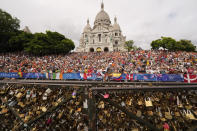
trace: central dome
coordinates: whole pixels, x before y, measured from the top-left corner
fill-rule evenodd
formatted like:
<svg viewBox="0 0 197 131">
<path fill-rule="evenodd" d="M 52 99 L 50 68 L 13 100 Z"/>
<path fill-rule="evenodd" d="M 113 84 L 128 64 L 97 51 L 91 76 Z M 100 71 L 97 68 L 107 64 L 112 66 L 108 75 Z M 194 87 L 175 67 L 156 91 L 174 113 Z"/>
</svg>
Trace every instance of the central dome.
<svg viewBox="0 0 197 131">
<path fill-rule="evenodd" d="M 101 25 L 99 24 L 104 25 L 110 25 L 111 23 L 109 15 L 104 11 L 104 5 L 102 2 L 101 6 L 101 10 L 96 16 L 95 20 L 94 25 Z"/>
<path fill-rule="evenodd" d="M 110 21 L 109 15 L 103 10 L 101 10 L 96 16 L 96 17 L 95 21 L 104 20 L 102 21 L 106 20 L 109 20 Z"/>
</svg>

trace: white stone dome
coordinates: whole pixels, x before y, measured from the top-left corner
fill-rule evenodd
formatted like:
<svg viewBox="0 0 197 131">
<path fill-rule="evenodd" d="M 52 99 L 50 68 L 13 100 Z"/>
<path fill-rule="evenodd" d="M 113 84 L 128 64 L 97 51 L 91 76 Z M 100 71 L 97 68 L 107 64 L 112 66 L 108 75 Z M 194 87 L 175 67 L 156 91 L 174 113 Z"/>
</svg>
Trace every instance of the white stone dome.
<svg viewBox="0 0 197 131">
<path fill-rule="evenodd" d="M 96 16 L 94 24 L 97 25 L 102 24 L 106 25 L 110 25 L 111 23 L 109 15 L 108 16 L 107 12 L 104 11 L 104 5 L 102 2 L 101 6 L 101 10 Z"/>
<path fill-rule="evenodd" d="M 119 24 L 117 22 L 117 18 L 115 16 L 114 21 L 113 30 L 120 31 L 121 30 Z"/>
<path fill-rule="evenodd" d="M 118 30 L 119 32 L 120 28 L 119 24 L 115 23 L 113 26 L 113 30 Z"/>
<path fill-rule="evenodd" d="M 89 20 L 87 20 L 87 24 L 84 28 L 83 32 L 90 32 L 92 29 L 89 23 Z"/>
<path fill-rule="evenodd" d="M 102 21 L 106 20 L 110 21 L 109 15 L 103 10 L 101 10 L 96 16 L 95 21 L 97 21 L 104 20 Z"/>
</svg>

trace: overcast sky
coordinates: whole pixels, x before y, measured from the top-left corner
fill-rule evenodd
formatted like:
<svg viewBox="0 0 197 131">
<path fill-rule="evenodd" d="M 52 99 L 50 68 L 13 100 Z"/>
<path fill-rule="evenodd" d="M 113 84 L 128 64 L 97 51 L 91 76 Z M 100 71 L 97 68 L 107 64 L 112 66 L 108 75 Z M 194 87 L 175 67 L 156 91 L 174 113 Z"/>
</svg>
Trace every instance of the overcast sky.
<svg viewBox="0 0 197 131">
<path fill-rule="evenodd" d="M 114 20 L 115 15 L 119 24 L 121 28 L 123 35 L 125 35 L 127 40 L 134 40 L 136 45 L 141 47 L 144 49 L 150 49 L 150 42 L 163 36 L 169 36 L 175 38 L 176 40 L 183 39 L 188 39 L 193 41 L 197 46 L 197 0 L 104 0 L 104 8 L 109 15 L 113 24 Z M 77 47 L 79 43 L 79 39 L 88 18 L 90 19 L 90 23 L 92 27 L 95 19 L 96 15 L 100 10 L 101 0 L 0 0 L 0 8 L 6 11 L 21 20 L 21 29 L 28 25 L 30 29 L 33 33 L 38 32 L 45 32 L 46 30 L 50 30 L 59 32 L 70 38 L 75 42 Z"/>
</svg>

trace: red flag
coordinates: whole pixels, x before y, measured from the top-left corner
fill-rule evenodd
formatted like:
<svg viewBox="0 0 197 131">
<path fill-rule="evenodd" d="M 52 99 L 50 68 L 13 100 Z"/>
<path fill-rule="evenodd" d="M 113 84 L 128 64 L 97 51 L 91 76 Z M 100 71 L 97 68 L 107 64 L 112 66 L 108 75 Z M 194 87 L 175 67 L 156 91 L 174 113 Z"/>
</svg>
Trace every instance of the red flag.
<svg viewBox="0 0 197 131">
<path fill-rule="evenodd" d="M 87 75 L 88 74 L 84 73 L 83 78 L 85 80 L 87 80 Z"/>
<path fill-rule="evenodd" d="M 197 75 L 185 74 L 184 77 L 184 82 L 191 83 L 197 83 Z"/>
<path fill-rule="evenodd" d="M 129 80 L 133 81 L 133 74 L 127 74 L 126 77 L 127 80 Z"/>
</svg>

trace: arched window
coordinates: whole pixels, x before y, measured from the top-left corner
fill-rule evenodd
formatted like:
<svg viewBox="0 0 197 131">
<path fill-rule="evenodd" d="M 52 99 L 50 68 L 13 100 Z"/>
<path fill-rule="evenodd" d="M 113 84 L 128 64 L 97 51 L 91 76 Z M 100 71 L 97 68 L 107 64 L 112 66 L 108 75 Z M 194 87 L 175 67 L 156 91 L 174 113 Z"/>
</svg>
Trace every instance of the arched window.
<svg viewBox="0 0 197 131">
<path fill-rule="evenodd" d="M 115 44 L 116 45 L 118 45 L 118 41 L 116 39 Z"/>
<path fill-rule="evenodd" d="M 94 48 L 90 48 L 90 52 L 94 52 Z"/>
<path fill-rule="evenodd" d="M 118 33 L 115 33 L 115 36 L 118 36 Z"/>
<path fill-rule="evenodd" d="M 109 51 L 108 47 L 105 47 L 104 50 L 104 52 L 108 52 Z"/>
<path fill-rule="evenodd" d="M 98 34 L 99 40 L 100 43 L 101 41 L 101 34 Z"/>
</svg>

